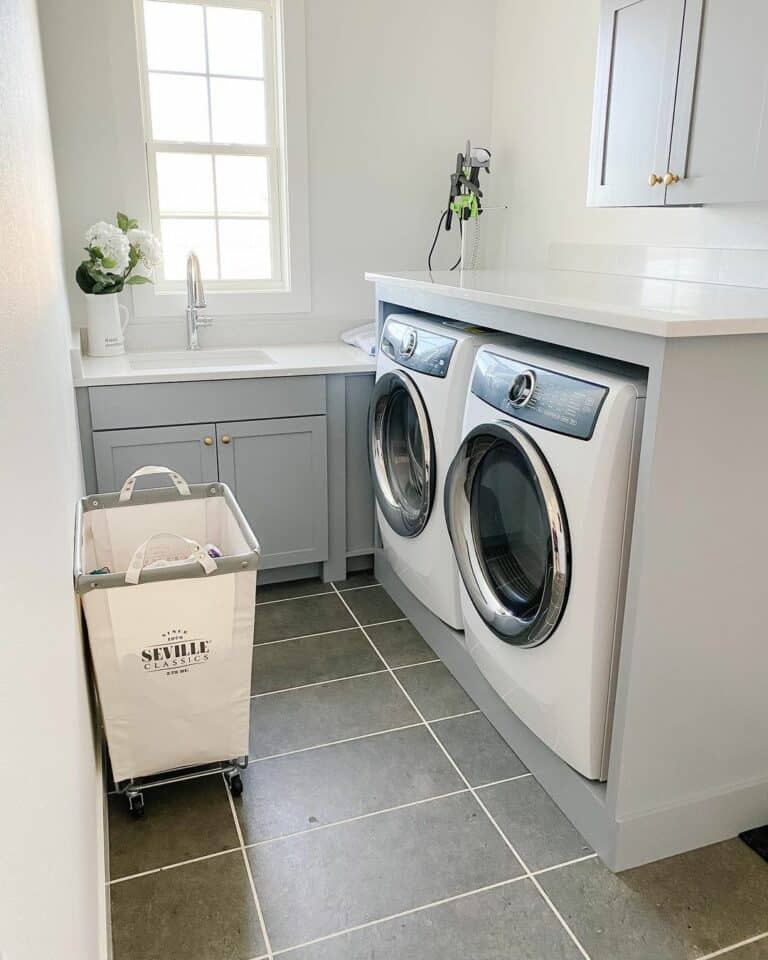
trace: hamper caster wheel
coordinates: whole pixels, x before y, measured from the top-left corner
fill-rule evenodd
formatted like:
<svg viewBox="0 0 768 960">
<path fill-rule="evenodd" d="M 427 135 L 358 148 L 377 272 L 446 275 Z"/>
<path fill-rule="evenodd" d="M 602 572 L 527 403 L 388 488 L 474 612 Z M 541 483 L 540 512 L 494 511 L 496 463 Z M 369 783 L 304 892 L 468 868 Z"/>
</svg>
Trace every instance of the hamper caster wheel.
<svg viewBox="0 0 768 960">
<path fill-rule="evenodd" d="M 232 796 L 236 798 L 242 795 L 243 789 L 242 777 L 238 774 L 235 774 L 228 779 L 228 785 Z"/>
<path fill-rule="evenodd" d="M 133 819 L 139 819 L 144 816 L 145 810 L 143 794 L 136 794 L 128 798 L 129 808 L 130 813 Z"/>
</svg>

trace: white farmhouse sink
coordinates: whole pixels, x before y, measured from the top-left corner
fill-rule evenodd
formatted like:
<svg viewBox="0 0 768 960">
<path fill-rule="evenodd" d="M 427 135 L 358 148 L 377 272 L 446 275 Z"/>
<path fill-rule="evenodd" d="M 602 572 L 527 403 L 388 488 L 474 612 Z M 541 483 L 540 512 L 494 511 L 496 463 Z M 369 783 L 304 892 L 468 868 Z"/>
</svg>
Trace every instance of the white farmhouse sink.
<svg viewBox="0 0 768 960">
<path fill-rule="evenodd" d="M 203 349 L 196 351 L 167 351 L 129 356 L 128 361 L 131 368 L 136 371 L 147 370 L 177 370 L 208 368 L 215 369 L 223 367 L 243 367 L 247 368 L 269 366 L 275 363 L 270 354 L 262 350 L 254 349 Z"/>
</svg>

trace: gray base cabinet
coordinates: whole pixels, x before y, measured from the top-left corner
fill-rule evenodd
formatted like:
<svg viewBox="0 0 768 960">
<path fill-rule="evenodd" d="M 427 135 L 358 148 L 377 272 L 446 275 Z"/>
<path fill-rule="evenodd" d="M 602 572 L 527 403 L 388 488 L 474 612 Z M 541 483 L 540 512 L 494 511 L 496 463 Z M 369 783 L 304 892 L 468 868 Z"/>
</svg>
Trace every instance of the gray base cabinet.
<svg viewBox="0 0 768 960">
<path fill-rule="evenodd" d="M 373 374 L 340 375 L 100 386 L 76 390 L 87 492 L 116 491 L 134 470 L 148 464 L 172 467 L 192 483 L 221 480 L 231 487 L 262 546 L 262 569 L 269 580 L 321 574 L 326 580 L 346 577 L 348 560 L 372 555 L 374 547 L 374 507 L 367 461 L 367 406 L 374 380 Z M 136 485 L 146 487 L 164 482 L 157 478 L 141 478 Z"/>
<path fill-rule="evenodd" d="M 229 485 L 260 541 L 262 552 L 261 566 L 265 569 L 310 562 L 321 562 L 328 559 L 328 507 L 326 437 L 326 416 L 302 417 L 216 424 L 220 480 Z"/>
</svg>

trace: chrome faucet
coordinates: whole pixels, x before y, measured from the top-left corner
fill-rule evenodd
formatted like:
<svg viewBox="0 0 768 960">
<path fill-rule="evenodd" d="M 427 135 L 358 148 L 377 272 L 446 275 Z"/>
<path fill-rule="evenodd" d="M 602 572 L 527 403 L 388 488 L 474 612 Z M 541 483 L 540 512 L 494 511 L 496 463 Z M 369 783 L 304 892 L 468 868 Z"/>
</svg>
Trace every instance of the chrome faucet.
<svg viewBox="0 0 768 960">
<path fill-rule="evenodd" d="M 198 328 L 202 326 L 209 326 L 213 324 L 213 318 L 199 315 L 198 311 L 207 308 L 198 257 L 194 252 L 190 252 L 187 259 L 186 270 L 187 304 L 185 313 L 186 319 L 187 350 L 200 350 Z"/>
</svg>

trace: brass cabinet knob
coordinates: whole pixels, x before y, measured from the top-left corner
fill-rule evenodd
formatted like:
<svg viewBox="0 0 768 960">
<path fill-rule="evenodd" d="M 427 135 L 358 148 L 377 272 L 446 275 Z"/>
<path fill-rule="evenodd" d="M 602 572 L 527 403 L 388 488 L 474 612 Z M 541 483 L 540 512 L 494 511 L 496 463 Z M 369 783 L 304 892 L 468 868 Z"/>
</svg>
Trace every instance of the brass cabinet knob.
<svg viewBox="0 0 768 960">
<path fill-rule="evenodd" d="M 229 444 L 231 441 L 231 436 L 225 434 L 225 435 L 222 436 L 221 441 L 224 444 Z"/>
<path fill-rule="evenodd" d="M 680 180 L 679 176 L 668 171 L 663 177 L 663 181 L 666 186 L 676 183 Z"/>
<path fill-rule="evenodd" d="M 203 440 L 204 444 L 207 446 L 211 446 L 214 442 L 213 437 L 209 436 L 205 436 Z"/>
<path fill-rule="evenodd" d="M 658 176 L 654 173 L 651 173 L 648 178 L 648 185 L 652 187 L 663 182 L 663 178 Z"/>
</svg>

